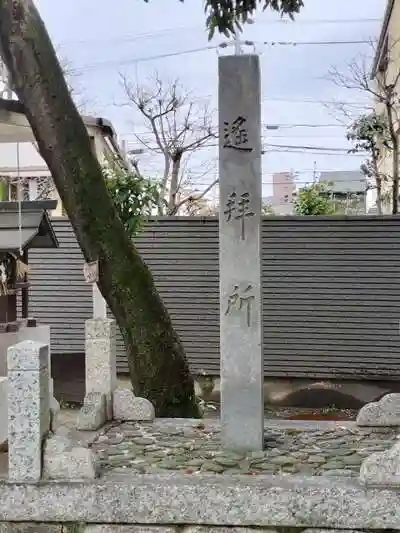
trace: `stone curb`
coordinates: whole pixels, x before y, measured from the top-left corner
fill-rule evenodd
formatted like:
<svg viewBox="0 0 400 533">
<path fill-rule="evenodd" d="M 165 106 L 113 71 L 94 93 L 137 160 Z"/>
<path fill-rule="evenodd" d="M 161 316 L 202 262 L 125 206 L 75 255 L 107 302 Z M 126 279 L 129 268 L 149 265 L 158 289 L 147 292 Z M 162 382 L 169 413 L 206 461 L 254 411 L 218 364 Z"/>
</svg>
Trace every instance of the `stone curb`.
<svg viewBox="0 0 400 533">
<path fill-rule="evenodd" d="M 73 522 L 113 524 L 189 525 L 274 527 L 306 527 L 356 529 L 400 529 L 399 491 L 386 489 L 365 489 L 360 483 L 351 481 L 289 477 L 260 476 L 256 478 L 232 477 L 168 475 L 137 475 L 97 481 L 93 483 L 45 482 L 36 485 L 5 483 L 0 483 L 0 521 Z"/>
</svg>

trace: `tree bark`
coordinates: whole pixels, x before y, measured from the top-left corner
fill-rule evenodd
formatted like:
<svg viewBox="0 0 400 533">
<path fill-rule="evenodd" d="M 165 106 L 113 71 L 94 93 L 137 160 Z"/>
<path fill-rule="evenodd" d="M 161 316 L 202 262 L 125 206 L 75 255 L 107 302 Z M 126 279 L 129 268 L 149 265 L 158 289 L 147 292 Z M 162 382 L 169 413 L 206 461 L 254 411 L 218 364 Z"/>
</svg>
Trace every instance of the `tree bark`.
<svg viewBox="0 0 400 533">
<path fill-rule="evenodd" d="M 388 122 L 388 126 L 393 150 L 392 157 L 392 214 L 398 214 L 399 196 L 399 145 L 397 133 L 392 114 L 393 110 L 393 104 L 386 103 L 386 110 Z"/>
<path fill-rule="evenodd" d="M 392 169 L 393 175 L 392 182 L 393 180 L 392 199 L 392 214 L 398 214 L 399 194 L 399 152 L 398 148 L 397 143 L 393 150 L 393 165 Z"/>
<path fill-rule="evenodd" d="M 375 179 L 376 185 L 377 196 L 376 200 L 376 204 L 377 210 L 379 215 L 382 215 L 382 179 L 381 175 L 379 171 L 379 163 L 378 165 L 379 156 L 377 150 L 374 148 L 372 148 L 372 154 L 371 158 L 373 171 Z"/>
<path fill-rule="evenodd" d="M 100 276 L 98 285 L 121 329 L 127 349 L 130 373 L 135 393 L 152 401 L 158 416 L 198 417 L 198 413 L 193 382 L 179 337 L 173 329 L 168 313 L 154 285 L 152 275 L 125 232 L 103 178 L 100 165 L 93 153 L 85 126 L 73 102 L 47 31 L 32 0 L 0 0 L 0 39 L 3 59 L 10 72 L 16 93 L 24 107 L 42 156 L 48 165 L 64 206 L 69 217 L 86 261 L 98 261 Z"/>
<path fill-rule="evenodd" d="M 168 205 L 168 214 L 174 214 L 177 212 L 175 211 L 177 200 L 177 196 L 179 185 L 179 174 L 181 163 L 183 153 L 179 152 L 174 156 L 172 163 L 172 168 L 170 186 Z"/>
<path fill-rule="evenodd" d="M 382 215 L 382 182 L 381 178 L 376 178 L 376 185 L 377 193 L 376 204 L 377 210 L 379 215 Z"/>
</svg>

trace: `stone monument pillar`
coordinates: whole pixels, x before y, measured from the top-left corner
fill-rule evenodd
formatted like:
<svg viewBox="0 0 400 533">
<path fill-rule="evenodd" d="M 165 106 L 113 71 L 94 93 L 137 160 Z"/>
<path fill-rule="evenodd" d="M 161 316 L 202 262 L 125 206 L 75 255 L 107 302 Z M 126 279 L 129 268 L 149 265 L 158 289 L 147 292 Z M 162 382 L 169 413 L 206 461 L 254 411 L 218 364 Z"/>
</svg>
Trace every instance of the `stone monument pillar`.
<svg viewBox="0 0 400 533">
<path fill-rule="evenodd" d="M 117 387 L 116 360 L 116 322 L 112 319 L 95 318 L 85 321 L 85 395 L 84 404 L 78 416 L 77 423 L 78 428 L 82 430 L 95 430 L 102 426 L 105 422 L 113 419 L 113 394 Z"/>
<path fill-rule="evenodd" d="M 255 451 L 263 449 L 264 426 L 262 320 L 261 265 L 261 128 L 260 68 L 258 55 L 237 55 L 219 57 L 219 175 L 220 197 L 219 228 L 220 290 L 221 399 L 222 441 L 224 448 L 239 451 Z"/>
<path fill-rule="evenodd" d="M 8 438 L 9 480 L 20 483 L 37 482 L 41 479 L 42 469 L 42 443 L 50 428 L 49 364 L 49 346 L 33 341 L 24 341 L 8 348 Z"/>
</svg>

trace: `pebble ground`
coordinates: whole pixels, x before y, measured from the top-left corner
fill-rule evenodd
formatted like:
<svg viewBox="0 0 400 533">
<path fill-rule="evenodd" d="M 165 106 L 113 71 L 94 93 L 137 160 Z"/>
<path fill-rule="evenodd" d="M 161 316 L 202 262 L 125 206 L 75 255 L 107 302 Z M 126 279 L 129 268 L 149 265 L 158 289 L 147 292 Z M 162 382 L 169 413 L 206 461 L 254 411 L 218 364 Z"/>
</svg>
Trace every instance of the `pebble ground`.
<svg viewBox="0 0 400 533">
<path fill-rule="evenodd" d="M 125 423 L 108 427 L 96 437 L 91 446 L 96 453 L 101 473 L 120 473 L 133 470 L 139 473 L 152 473 L 166 471 L 194 474 L 200 473 L 242 475 L 272 474 L 279 475 L 298 474 L 308 476 L 338 476 L 354 477 L 358 475 L 362 461 L 373 453 L 387 450 L 397 442 L 397 432 L 389 428 L 358 428 L 354 423 L 303 423 L 284 421 L 266 421 L 264 451 L 244 454 L 225 451 L 221 449 L 220 428 L 219 423 L 215 421 L 164 420 L 160 419 L 152 423 Z"/>
</svg>

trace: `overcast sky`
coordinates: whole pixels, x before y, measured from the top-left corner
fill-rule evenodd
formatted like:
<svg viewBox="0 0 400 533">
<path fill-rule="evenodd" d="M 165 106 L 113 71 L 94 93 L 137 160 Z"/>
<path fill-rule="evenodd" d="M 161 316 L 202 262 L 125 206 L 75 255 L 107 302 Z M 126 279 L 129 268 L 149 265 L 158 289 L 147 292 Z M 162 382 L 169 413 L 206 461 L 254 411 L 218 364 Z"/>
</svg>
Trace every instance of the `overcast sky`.
<svg viewBox="0 0 400 533">
<path fill-rule="evenodd" d="M 209 43 L 204 28 L 203 1 L 188 0 L 183 4 L 177 0 L 151 0 L 148 4 L 141 0 L 124 0 L 114 3 L 107 0 L 69 0 L 65 2 L 38 0 L 39 8 L 60 55 L 68 59 L 80 76 L 74 80 L 89 101 L 89 112 L 111 119 L 121 139 L 134 140 L 133 132 L 145 131 L 140 117 L 133 111 L 119 105 L 125 100 L 120 81 L 120 73 L 142 83 L 157 70 L 166 80 L 177 77 L 198 101 L 210 101 L 212 109 L 216 107 L 218 49 L 201 49 L 227 41 L 219 36 Z M 306 6 L 295 22 L 283 21 L 272 13 L 258 13 L 252 26 L 247 26 L 242 39 L 253 40 L 262 60 L 263 125 L 288 125 L 275 131 L 264 131 L 264 144 L 303 146 L 342 149 L 348 147 L 341 116 L 335 117 L 335 109 L 323 103 L 334 100 L 352 103 L 355 115 L 361 111 L 366 95 L 336 87 L 325 77 L 331 65 L 343 70 L 354 57 L 370 53 L 369 44 L 347 41 L 367 41 L 378 37 L 386 0 L 305 0 Z M 360 157 L 300 149 L 298 154 L 272 146 L 263 159 L 264 196 L 271 193 L 270 185 L 272 172 L 292 170 L 298 172 L 298 181 L 301 185 L 311 179 L 314 162 L 318 171 L 335 170 L 353 170 L 359 167 Z M 204 177 L 204 162 L 216 158 L 215 150 L 203 150 L 194 161 L 192 170 L 200 190 L 214 178 L 217 169 L 210 167 Z M 161 170 L 157 160 L 148 156 L 143 159 L 144 169 L 151 174 Z M 271 41 L 310 42 L 328 41 L 332 44 L 274 45 L 264 44 Z M 315 127 L 297 127 L 300 123 Z M 348 44 L 333 44 L 343 40 Z"/>
</svg>

